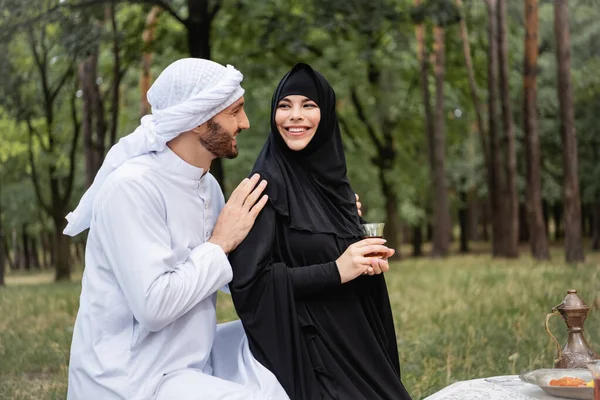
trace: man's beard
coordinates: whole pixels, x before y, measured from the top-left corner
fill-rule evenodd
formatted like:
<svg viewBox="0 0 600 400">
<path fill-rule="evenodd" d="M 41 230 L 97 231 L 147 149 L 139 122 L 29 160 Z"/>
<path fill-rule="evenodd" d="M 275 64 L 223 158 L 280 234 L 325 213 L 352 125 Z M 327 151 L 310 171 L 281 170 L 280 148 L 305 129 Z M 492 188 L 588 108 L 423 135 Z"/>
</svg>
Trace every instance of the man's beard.
<svg viewBox="0 0 600 400">
<path fill-rule="evenodd" d="M 203 147 L 213 154 L 216 158 L 225 158 L 232 159 L 238 156 L 238 146 L 232 144 L 233 136 L 228 132 L 218 123 L 212 120 L 207 121 L 207 128 L 208 132 L 202 137 L 198 138 Z"/>
</svg>

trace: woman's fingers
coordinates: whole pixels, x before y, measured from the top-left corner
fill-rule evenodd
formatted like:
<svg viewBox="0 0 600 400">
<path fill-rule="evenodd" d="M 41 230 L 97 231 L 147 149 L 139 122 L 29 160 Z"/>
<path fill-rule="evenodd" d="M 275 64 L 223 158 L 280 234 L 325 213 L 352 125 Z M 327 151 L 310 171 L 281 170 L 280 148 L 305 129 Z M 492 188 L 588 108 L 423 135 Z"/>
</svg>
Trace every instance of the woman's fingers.
<svg viewBox="0 0 600 400">
<path fill-rule="evenodd" d="M 370 238 L 368 239 L 364 239 L 358 242 L 357 242 L 353 245 L 357 248 L 359 248 L 370 245 L 381 245 L 387 242 L 385 241 L 387 240 L 380 238 Z"/>
<path fill-rule="evenodd" d="M 388 253 L 389 248 L 385 246 L 381 245 L 370 245 L 362 247 L 361 247 L 357 249 L 358 254 L 368 257 L 385 257 Z"/>
</svg>

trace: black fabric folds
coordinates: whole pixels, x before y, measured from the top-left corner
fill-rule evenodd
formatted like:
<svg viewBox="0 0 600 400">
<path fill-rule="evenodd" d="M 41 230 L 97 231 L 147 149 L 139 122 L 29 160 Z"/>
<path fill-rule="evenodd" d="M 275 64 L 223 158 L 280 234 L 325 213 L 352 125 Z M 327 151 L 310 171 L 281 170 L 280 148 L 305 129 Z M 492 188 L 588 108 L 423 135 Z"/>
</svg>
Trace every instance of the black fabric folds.
<svg viewBox="0 0 600 400">
<path fill-rule="evenodd" d="M 244 326 L 252 353 L 257 360 L 273 372 L 292 400 L 411 400 L 401 381 L 395 329 L 384 275 L 363 276 L 342 285 L 336 261 L 347 248 L 362 238 L 353 192 L 346 176 L 346 166 L 335 110 L 335 94 L 325 79 L 306 64 L 297 64 L 283 79 L 273 97 L 271 132 L 253 170 L 267 179 L 270 201 L 261 212 L 247 238 L 228 256 L 234 273 L 230 288 L 236 310 Z M 302 94 L 316 101 L 321 111 L 321 121 L 313 139 L 305 149 L 297 152 L 289 150 L 274 125 L 274 115 L 279 99 L 289 94 Z"/>
</svg>

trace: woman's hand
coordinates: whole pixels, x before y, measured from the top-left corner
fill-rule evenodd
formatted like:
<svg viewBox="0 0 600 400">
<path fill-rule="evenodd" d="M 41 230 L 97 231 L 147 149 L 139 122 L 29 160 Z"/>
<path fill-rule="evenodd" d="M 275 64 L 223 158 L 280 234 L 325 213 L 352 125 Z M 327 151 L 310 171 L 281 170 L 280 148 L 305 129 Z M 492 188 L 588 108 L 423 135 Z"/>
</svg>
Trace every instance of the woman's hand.
<svg viewBox="0 0 600 400">
<path fill-rule="evenodd" d="M 351 245 L 347 249 L 336 261 L 342 284 L 348 282 L 365 273 L 371 275 L 389 271 L 389 266 L 386 258 L 372 257 L 366 256 L 373 253 L 378 253 L 382 254 L 386 257 L 394 253 L 394 249 L 390 249 L 383 245 L 386 241 L 385 239 L 371 238 L 362 240 Z"/>
</svg>

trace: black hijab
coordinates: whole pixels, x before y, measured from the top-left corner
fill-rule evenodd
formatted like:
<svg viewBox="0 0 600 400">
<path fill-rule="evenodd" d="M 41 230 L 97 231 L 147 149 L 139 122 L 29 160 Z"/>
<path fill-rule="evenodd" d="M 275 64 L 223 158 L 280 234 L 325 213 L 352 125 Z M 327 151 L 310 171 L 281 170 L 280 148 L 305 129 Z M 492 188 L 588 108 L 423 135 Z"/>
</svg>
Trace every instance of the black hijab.
<svg viewBox="0 0 600 400">
<path fill-rule="evenodd" d="M 298 63 L 283 77 L 277 88 L 272 99 L 271 114 L 271 128 L 269 137 L 258 157 L 253 169 L 268 181 L 267 191 L 271 204 L 277 213 L 289 219 L 290 227 L 315 233 L 331 233 L 343 238 L 361 237 L 360 221 L 357 211 L 354 193 L 348 181 L 346 163 L 336 111 L 336 98 L 334 90 L 323 76 L 306 64 Z M 279 101 L 289 95 L 303 95 L 316 102 L 320 109 L 321 117 L 317 130 L 309 144 L 303 150 L 295 151 L 288 148 L 277 128 L 275 121 L 275 115 Z"/>
</svg>

